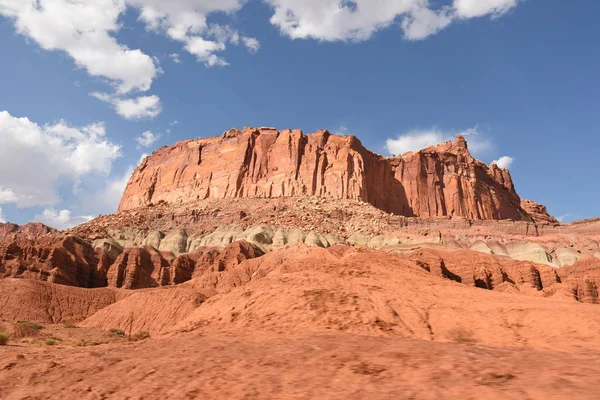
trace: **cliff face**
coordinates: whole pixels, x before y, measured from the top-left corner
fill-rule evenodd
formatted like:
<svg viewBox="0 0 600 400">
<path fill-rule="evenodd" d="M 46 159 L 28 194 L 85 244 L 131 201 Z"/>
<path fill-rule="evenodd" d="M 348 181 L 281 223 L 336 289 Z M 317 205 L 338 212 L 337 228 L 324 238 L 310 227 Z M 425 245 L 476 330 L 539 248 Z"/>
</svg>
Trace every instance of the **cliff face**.
<svg viewBox="0 0 600 400">
<path fill-rule="evenodd" d="M 521 202 L 521 206 L 536 222 L 545 224 L 556 225 L 560 223 L 556 218 L 549 214 L 546 207 L 540 204 L 530 200 L 522 199 Z"/>
<path fill-rule="evenodd" d="M 384 211 L 406 216 L 432 217 L 455 216 L 473 219 L 498 219 L 531 220 L 521 206 L 521 201 L 514 188 L 509 172 L 494 165 L 490 167 L 472 157 L 463 136 L 458 136 L 455 143 L 448 142 L 416 152 L 386 159 L 364 148 L 358 139 L 352 136 L 337 136 L 325 131 L 305 135 L 299 130 L 278 131 L 272 128 L 244 128 L 243 131 L 231 130 L 218 137 L 180 142 L 171 147 L 162 148 L 143 161 L 130 179 L 119 207 L 121 211 L 164 201 L 170 203 L 187 203 L 202 199 L 239 198 L 271 198 L 306 195 L 365 201 Z"/>
</svg>

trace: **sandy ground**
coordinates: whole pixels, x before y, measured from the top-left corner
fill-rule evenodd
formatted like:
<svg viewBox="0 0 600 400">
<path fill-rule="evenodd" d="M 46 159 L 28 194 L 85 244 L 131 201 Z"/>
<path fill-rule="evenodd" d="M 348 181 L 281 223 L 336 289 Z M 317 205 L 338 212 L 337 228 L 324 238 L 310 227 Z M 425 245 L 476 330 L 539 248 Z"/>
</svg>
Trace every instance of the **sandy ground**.
<svg viewBox="0 0 600 400">
<path fill-rule="evenodd" d="M 546 297 L 525 280 L 507 292 L 480 289 L 436 276 L 405 257 L 361 248 L 314 249 L 297 246 L 200 277 L 184 285 L 124 293 L 120 290 L 90 290 L 15 279 L 0 280 L 0 330 L 12 334 L 8 346 L 0 346 L 0 399 L 428 399 L 598 399 L 600 383 L 600 308 L 594 304 L 583 304 L 565 297 Z M 127 331 L 129 325 L 134 333 L 149 331 L 150 338 L 132 342 L 110 330 Z M 36 321 L 37 315 L 49 318 L 40 329 L 25 329 L 18 320 Z M 461 253 L 452 254 L 452 260 L 461 265 L 473 263 Z"/>
<path fill-rule="evenodd" d="M 90 347 L 11 345 L 0 349 L 0 398 L 8 400 L 17 399 L 378 399 L 597 399 L 600 381 L 600 352 L 567 353 L 528 349 L 503 349 L 467 343 L 446 343 L 389 337 L 375 337 L 337 333 L 284 337 L 262 332 L 240 332 L 236 334 L 201 335 L 194 333 L 159 340 L 153 339 L 132 343 L 117 343 Z"/>
</svg>

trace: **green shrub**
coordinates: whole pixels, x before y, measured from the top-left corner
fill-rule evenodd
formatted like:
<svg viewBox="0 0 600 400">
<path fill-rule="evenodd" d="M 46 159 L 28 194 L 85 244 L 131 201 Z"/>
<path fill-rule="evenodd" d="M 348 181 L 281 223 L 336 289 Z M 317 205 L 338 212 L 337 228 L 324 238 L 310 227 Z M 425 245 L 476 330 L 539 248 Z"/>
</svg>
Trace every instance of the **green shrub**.
<svg viewBox="0 0 600 400">
<path fill-rule="evenodd" d="M 49 346 L 53 346 L 57 344 L 57 340 L 54 338 L 50 338 L 45 341 L 45 344 Z"/>
<path fill-rule="evenodd" d="M 28 321 L 18 321 L 18 323 L 26 326 L 36 330 L 41 330 L 45 327 L 41 324 L 36 322 Z"/>
<path fill-rule="evenodd" d="M 96 346 L 102 344 L 102 342 L 98 341 L 92 341 L 85 339 L 81 338 L 83 339 L 79 339 L 76 343 L 77 346 L 85 347 L 86 346 Z"/>
<path fill-rule="evenodd" d="M 125 337 L 125 331 L 124 331 L 120 329 L 110 329 L 110 333 L 113 335 L 121 337 Z"/>
<path fill-rule="evenodd" d="M 3 346 L 7 344 L 8 342 L 9 336 L 7 334 L 3 333 L 0 332 L 0 346 Z"/>
<path fill-rule="evenodd" d="M 74 324 L 68 323 L 64 324 L 64 327 L 70 329 L 78 328 L 79 327 Z"/>
</svg>

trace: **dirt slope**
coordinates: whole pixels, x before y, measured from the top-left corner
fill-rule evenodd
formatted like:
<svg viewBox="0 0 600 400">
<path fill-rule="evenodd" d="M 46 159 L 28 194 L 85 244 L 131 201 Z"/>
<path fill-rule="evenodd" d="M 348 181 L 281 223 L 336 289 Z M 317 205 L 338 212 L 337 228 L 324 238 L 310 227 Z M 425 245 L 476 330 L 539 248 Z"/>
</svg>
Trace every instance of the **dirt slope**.
<svg viewBox="0 0 600 400">
<path fill-rule="evenodd" d="M 450 399 L 524 400 L 531 399 L 597 399 L 600 371 L 599 353 L 587 351 L 573 354 L 527 349 L 501 349 L 465 343 L 442 343 L 390 337 L 374 337 L 335 332 L 328 334 L 306 334 L 282 337 L 271 333 L 250 331 L 231 335 L 216 334 L 208 335 L 191 334 L 133 344 L 108 345 L 91 348 L 69 347 L 26 349 L 16 346 L 3 349 L 0 364 L 0 398 L 7 400 L 28 399 L 281 399 L 409 399 L 429 400 Z"/>
<path fill-rule="evenodd" d="M 80 321 L 92 315 L 101 309 L 129 295 L 129 293 L 112 289 L 86 289 L 21 279 L 0 279 L 0 318 L 8 320 L 27 320 L 48 323 L 60 323 Z"/>
<path fill-rule="evenodd" d="M 438 276 L 407 256 L 359 247 L 334 246 L 326 250 L 298 245 L 257 258 L 225 265 L 223 270 L 209 269 L 184 285 L 137 291 L 109 289 L 90 290 L 22 280 L 0 280 L 3 308 L 14 310 L 12 318 L 20 318 L 18 300 L 24 309 L 40 307 L 40 317 L 52 321 L 65 321 L 67 315 L 83 319 L 80 336 L 95 326 L 105 329 L 127 329 L 131 313 L 135 315 L 133 331 L 149 330 L 152 338 L 139 342 L 118 342 L 89 347 L 75 347 L 62 340 L 56 347 L 16 340 L 0 350 L 0 398 L 5 399 L 211 399 L 222 398 L 245 399 L 362 399 L 385 398 L 440 399 L 596 399 L 600 373 L 600 313 L 597 305 L 580 303 L 569 297 L 543 292 L 525 281 L 503 292 L 481 289 Z M 440 254 L 452 269 L 469 259 L 463 251 Z M 102 307 L 89 301 L 85 294 L 103 299 Z M 47 303 L 60 311 L 48 312 Z M 467 266 L 456 273 L 469 274 Z M 27 319 L 38 314 L 30 310 Z M 6 297 L 6 290 L 17 293 Z"/>
</svg>

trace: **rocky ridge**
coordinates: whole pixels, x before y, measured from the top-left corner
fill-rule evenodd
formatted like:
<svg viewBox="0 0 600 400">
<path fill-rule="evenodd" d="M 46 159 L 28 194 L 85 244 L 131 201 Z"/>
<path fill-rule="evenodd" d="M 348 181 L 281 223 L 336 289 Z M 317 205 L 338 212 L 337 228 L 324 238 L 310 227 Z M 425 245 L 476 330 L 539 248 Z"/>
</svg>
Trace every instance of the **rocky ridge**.
<svg viewBox="0 0 600 400">
<path fill-rule="evenodd" d="M 185 141 L 160 149 L 145 159 L 135 171 L 127 186 L 119 207 L 119 212 L 165 202 L 179 205 L 209 199 L 298 197 L 306 195 L 342 200 L 360 200 L 388 213 L 412 217 L 463 217 L 475 220 L 533 220 L 521 206 L 521 200 L 516 192 L 509 171 L 494 164 L 489 167 L 471 156 L 465 138 L 459 135 L 456 140 L 400 156 L 385 158 L 366 149 L 356 137 L 333 135 L 323 130 L 305 136 L 301 130 L 277 130 L 273 128 L 247 128 L 241 131 L 233 129 L 218 137 Z"/>
<path fill-rule="evenodd" d="M 128 183 L 118 214 L 103 216 L 63 233 L 35 223 L 21 227 L 11 224 L 0 224 L 0 277 L 15 277 L 88 288 L 140 289 L 181 284 L 205 276 L 214 279 L 213 274 L 271 252 L 297 245 L 319 248 L 361 246 L 390 253 L 411 254 L 425 250 L 477 252 L 480 268 L 476 271 L 456 263 L 450 270 L 442 261 L 420 266 L 440 276 L 473 286 L 494 290 L 510 284 L 521 290 L 519 282 L 525 282 L 539 292 L 553 293 L 557 290 L 548 288 L 574 277 L 568 291 L 575 300 L 596 302 L 593 289 L 600 279 L 593 271 L 600 249 L 600 223 L 561 224 L 548 214 L 543 205 L 517 197 L 509 171 L 485 165 L 471 156 L 464 138 L 397 157 L 384 158 L 365 149 L 356 138 L 332 135 L 325 131 L 305 136 L 301 131 L 279 131 L 269 128 L 246 128 L 242 131 L 230 130 L 221 137 L 182 142 L 157 151 L 140 165 Z M 428 217 L 410 216 L 417 210 Z M 397 202 L 401 191 L 407 203 Z M 399 213 L 385 212 L 401 205 Z M 559 273 L 556 267 L 574 266 Z M 450 197 L 456 203 L 448 209 Z M 511 215 L 513 219 L 493 220 Z"/>
</svg>

